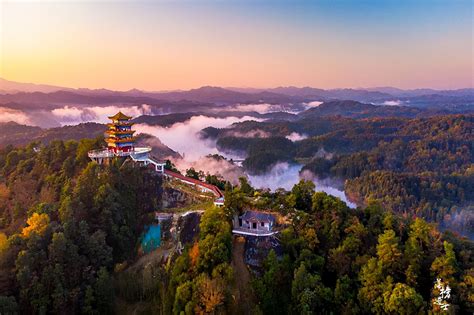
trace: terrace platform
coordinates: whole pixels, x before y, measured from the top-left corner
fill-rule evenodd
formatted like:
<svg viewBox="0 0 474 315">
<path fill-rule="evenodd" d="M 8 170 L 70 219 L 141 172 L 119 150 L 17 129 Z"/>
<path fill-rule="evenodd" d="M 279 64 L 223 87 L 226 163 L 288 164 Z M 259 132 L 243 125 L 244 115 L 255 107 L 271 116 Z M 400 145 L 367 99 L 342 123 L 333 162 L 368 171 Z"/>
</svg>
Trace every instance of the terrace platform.
<svg viewBox="0 0 474 315">
<path fill-rule="evenodd" d="M 277 231 L 270 231 L 254 229 L 242 228 L 233 228 L 232 233 L 235 234 L 241 235 L 263 237 L 270 236 L 274 235 L 278 233 Z"/>
</svg>

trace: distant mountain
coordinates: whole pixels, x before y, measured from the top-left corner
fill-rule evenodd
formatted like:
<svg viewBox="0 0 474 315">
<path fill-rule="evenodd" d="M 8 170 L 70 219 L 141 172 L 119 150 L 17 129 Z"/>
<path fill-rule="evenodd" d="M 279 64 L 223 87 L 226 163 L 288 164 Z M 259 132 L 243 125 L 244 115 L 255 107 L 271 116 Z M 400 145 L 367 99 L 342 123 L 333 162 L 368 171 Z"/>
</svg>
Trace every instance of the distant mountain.
<svg viewBox="0 0 474 315">
<path fill-rule="evenodd" d="M 174 92 L 154 93 L 131 91 L 133 92 L 115 92 L 107 90 L 89 90 L 57 91 L 49 93 L 37 92 L 21 92 L 13 94 L 0 94 L 0 103 L 49 104 L 51 108 L 53 104 L 141 104 L 164 105 L 170 102 L 192 102 L 222 105 L 229 105 L 243 103 L 261 103 L 284 104 L 307 101 L 307 98 L 290 96 L 271 92 L 247 93 L 242 93 L 215 87 L 202 87 L 202 88 L 186 91 Z"/>
<path fill-rule="evenodd" d="M 85 123 L 72 126 L 68 126 L 46 129 L 18 124 L 14 122 L 8 122 L 6 123 L 0 123 L 0 147 L 10 144 L 15 145 L 22 145 L 27 144 L 33 141 L 40 141 L 44 143 L 48 143 L 53 140 L 79 140 L 85 138 L 94 138 L 103 134 L 105 129 L 105 125 L 94 123 Z"/>
<path fill-rule="evenodd" d="M 103 135 L 105 129 L 105 125 L 96 123 L 84 123 L 72 126 L 66 126 L 54 128 L 44 129 L 37 127 L 23 125 L 13 122 L 0 123 L 0 148 L 10 145 L 24 145 L 34 141 L 39 141 L 46 144 L 54 140 L 80 140 L 84 138 L 95 138 Z M 159 158 L 173 157 L 178 158 L 180 155 L 165 145 L 157 138 L 153 136 L 145 134 L 140 134 L 137 138 L 137 144 L 151 146 L 153 155 Z"/>
<path fill-rule="evenodd" d="M 118 94 L 110 94 L 108 93 L 104 94 L 100 93 L 84 94 L 74 91 L 57 91 L 52 93 L 34 92 L 30 93 L 26 92 L 22 92 L 14 94 L 10 94 L 0 95 L 0 103 L 16 102 L 23 103 L 38 103 L 61 104 L 100 104 L 123 103 L 133 103 L 140 104 L 153 102 L 157 101 L 157 99 L 146 97 L 137 97 Z"/>
<path fill-rule="evenodd" d="M 288 103 L 305 100 L 299 97 L 297 98 L 287 95 L 271 92 L 273 91 L 260 91 L 256 93 L 244 93 L 218 87 L 205 86 L 200 88 L 187 91 L 160 93 L 153 93 L 153 96 L 165 100 L 191 100 L 203 102 L 210 102 L 221 105 L 241 103 L 260 103 L 264 102 L 271 103 Z"/>
<path fill-rule="evenodd" d="M 388 100 L 392 100 L 395 98 L 408 98 L 435 95 L 457 97 L 464 101 L 468 98 L 473 100 L 474 96 L 474 89 L 470 88 L 451 90 L 417 89 L 406 90 L 393 87 L 382 87 L 351 89 L 328 89 L 328 90 L 310 87 L 299 87 L 290 86 L 286 87 L 280 87 L 268 89 L 233 88 L 228 88 L 234 91 L 256 93 L 266 91 L 292 96 L 306 97 L 310 97 L 316 100 L 329 100 L 333 99 L 344 100 L 353 100 L 365 102 L 374 102 Z"/>
<path fill-rule="evenodd" d="M 445 109 L 450 111 L 454 113 L 472 113 L 474 110 L 474 95 L 458 95 L 436 94 L 431 94 L 427 95 L 424 95 L 408 97 L 402 97 L 398 99 L 403 102 L 404 105 L 422 108 L 437 109 Z"/>
<path fill-rule="evenodd" d="M 327 90 L 309 87 L 304 87 L 300 88 L 296 87 L 279 87 L 277 88 L 271 89 L 268 91 L 294 96 L 306 97 L 310 97 L 316 100 L 323 100 L 338 99 L 340 100 L 347 99 L 359 101 L 371 101 L 384 100 L 393 98 L 393 96 L 387 93 L 383 93 L 378 91 L 370 91 L 359 89 L 335 89 Z"/>
<path fill-rule="evenodd" d="M 0 93 L 6 93 L 29 92 L 42 92 L 46 93 L 53 92 L 61 90 L 71 90 L 68 88 L 50 85 L 41 84 L 25 83 L 21 83 L 8 80 L 0 78 Z"/>
<path fill-rule="evenodd" d="M 242 117 L 247 116 L 264 119 L 273 120 L 283 120 L 288 121 L 296 119 L 297 115 L 285 112 L 274 112 L 262 114 L 257 112 L 249 112 L 227 111 L 221 111 L 217 112 L 197 112 L 175 113 L 163 115 L 142 115 L 132 120 L 134 123 L 141 124 L 156 125 L 164 127 L 169 127 L 176 123 L 182 122 L 186 121 L 190 119 L 194 116 L 201 115 L 209 117 L 221 118 L 230 117 Z"/>
<path fill-rule="evenodd" d="M 438 90 L 426 88 L 422 89 L 407 89 L 407 90 L 391 87 L 375 87 L 373 88 L 369 88 L 363 89 L 369 91 L 373 91 L 390 94 L 394 96 L 401 97 L 413 97 L 427 95 L 433 95 L 454 96 L 467 96 L 474 97 L 474 88 L 469 88 L 450 90 Z"/>
<path fill-rule="evenodd" d="M 365 104 L 360 102 L 349 100 L 344 101 L 332 101 L 326 102 L 314 108 L 309 109 L 299 114 L 300 117 L 305 118 L 310 118 L 328 116 L 339 116 L 353 118 L 387 117 L 414 117 L 421 113 L 423 110 L 415 107 L 397 106 L 380 106 L 369 104 Z"/>
<path fill-rule="evenodd" d="M 17 145 L 21 144 L 25 144 L 31 141 L 41 133 L 42 129 L 38 127 L 23 125 L 19 124 L 15 122 L 0 122 L 0 148 L 8 144 Z"/>
<path fill-rule="evenodd" d="M 323 94 L 324 94 L 328 91 L 322 89 L 307 87 L 297 88 L 299 87 L 288 86 L 290 87 L 279 87 L 271 89 L 269 89 L 269 91 L 294 96 L 311 96 L 324 97 Z"/>
<path fill-rule="evenodd" d="M 225 106 L 225 105 L 265 103 L 276 104 L 295 104 L 314 101 L 351 100 L 367 103 L 381 104 L 387 101 L 402 100 L 404 105 L 425 107 L 433 105 L 439 106 L 462 105 L 474 104 L 474 89 L 470 88 L 453 90 L 417 89 L 407 90 L 391 87 L 383 87 L 352 89 L 323 89 L 311 87 L 298 87 L 290 86 L 264 89 L 246 88 L 227 88 L 207 86 L 185 91 L 180 90 L 174 91 L 151 92 L 134 89 L 126 91 L 116 91 L 105 89 L 77 89 L 37 84 L 21 83 L 0 79 L 0 100 L 0 104 L 11 103 L 42 105 L 52 107 L 56 104 L 78 105 L 83 104 L 93 105 L 110 104 L 148 104 L 165 107 L 171 102 L 178 102 L 179 112 L 184 112 L 181 108 L 181 102 L 193 102 L 210 105 Z M 192 109 L 188 107 L 186 111 Z"/>
</svg>

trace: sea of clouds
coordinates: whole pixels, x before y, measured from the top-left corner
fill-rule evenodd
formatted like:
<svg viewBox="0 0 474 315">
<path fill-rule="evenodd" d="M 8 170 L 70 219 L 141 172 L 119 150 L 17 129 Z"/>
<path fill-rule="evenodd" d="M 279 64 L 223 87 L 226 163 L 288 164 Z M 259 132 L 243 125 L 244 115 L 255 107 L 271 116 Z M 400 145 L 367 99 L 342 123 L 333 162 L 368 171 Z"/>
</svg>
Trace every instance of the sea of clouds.
<svg viewBox="0 0 474 315">
<path fill-rule="evenodd" d="M 243 159 L 241 155 L 221 152 L 217 149 L 215 140 L 203 139 L 198 132 L 207 127 L 223 128 L 230 127 L 232 124 L 249 120 L 263 121 L 250 116 L 217 118 L 203 115 L 197 115 L 184 122 L 178 122 L 169 127 L 153 126 L 145 124 L 135 124 L 136 134 L 145 133 L 157 137 L 162 143 L 180 154 L 184 158 L 174 161 L 179 169 L 183 170 L 193 167 L 197 170 L 220 175 L 234 184 L 238 184 L 238 178 L 246 175 L 255 187 L 272 189 L 283 188 L 289 190 L 302 178 L 312 180 L 316 185 L 316 189 L 338 197 L 345 201 L 350 207 L 356 206 L 348 201 L 343 191 L 339 189 L 329 181 L 322 181 L 307 173 L 300 173 L 302 165 L 291 165 L 287 163 L 278 163 L 266 175 L 247 175 L 242 168 L 226 160 L 217 160 L 206 156 L 210 154 L 219 154 L 224 156 L 228 159 Z M 72 125 L 87 122 L 105 123 L 109 121 L 108 116 L 119 111 L 134 117 L 146 114 L 153 114 L 151 106 L 143 104 L 138 106 L 92 106 L 86 107 L 66 106 L 54 109 L 47 113 L 24 112 L 19 110 L 0 107 L 0 122 L 14 121 L 20 124 L 31 125 L 39 125 L 37 117 L 49 115 L 58 125 Z M 235 107 L 240 111 L 256 111 L 262 113 L 282 110 L 270 104 L 246 104 Z M 250 137 L 269 137 L 268 133 L 262 130 L 258 130 L 242 134 L 237 134 L 233 136 Z M 301 141 L 308 136 L 294 132 L 286 137 L 292 141 Z M 304 105 L 308 108 L 319 106 L 320 102 L 311 102 Z"/>
<path fill-rule="evenodd" d="M 86 107 L 76 106 L 68 106 L 68 105 L 50 110 L 20 110 L 4 107 L 0 107 L 0 122 L 7 122 L 12 121 L 20 124 L 38 126 L 46 128 L 70 125 L 74 125 L 87 122 L 106 123 L 109 121 L 108 116 L 121 111 L 127 115 L 135 117 L 146 114 L 148 115 L 153 114 L 151 105 L 145 104 L 133 106 L 116 106 L 112 105 L 106 106 L 90 106 Z"/>
<path fill-rule="evenodd" d="M 152 114 L 152 106 L 145 104 L 132 106 L 107 106 L 103 107 L 99 106 L 84 107 L 66 106 L 54 109 L 51 112 L 55 118 L 59 121 L 61 125 L 70 125 L 88 122 L 105 123 L 109 121 L 108 117 L 112 113 L 116 113 L 120 111 L 125 114 L 134 117 L 142 115 L 148 115 Z"/>
<path fill-rule="evenodd" d="M 278 188 L 283 188 L 286 190 L 291 190 L 294 185 L 298 183 L 301 179 L 310 180 L 316 185 L 316 191 L 321 191 L 339 198 L 346 203 L 350 207 L 355 209 L 356 205 L 348 200 L 343 190 L 339 189 L 342 184 L 329 179 L 322 180 L 318 178 L 308 170 L 301 172 L 302 166 L 297 164 L 291 164 L 284 162 L 282 163 L 277 163 L 268 173 L 261 175 L 248 175 L 249 180 L 254 187 L 259 188 L 268 188 L 275 191 Z"/>
<path fill-rule="evenodd" d="M 22 111 L 4 107 L 0 107 L 0 122 L 8 122 L 12 121 L 18 123 L 18 124 L 29 125 L 34 125 L 32 121 L 28 115 Z"/>
<path fill-rule="evenodd" d="M 166 145 L 183 156 L 187 160 L 194 161 L 209 154 L 215 154 L 219 153 L 214 140 L 207 139 L 203 139 L 199 136 L 199 132 L 203 129 L 210 126 L 218 128 L 224 128 L 229 126 L 234 123 L 249 120 L 261 121 L 262 120 L 247 116 L 240 117 L 233 117 L 217 118 L 200 115 L 195 116 L 184 122 L 178 122 L 169 127 L 153 126 L 145 124 L 138 124 L 134 126 L 138 133 L 146 133 L 157 137 Z"/>
<path fill-rule="evenodd" d="M 247 120 L 259 120 L 252 117 L 235 117 L 217 118 L 200 115 L 191 117 L 188 121 L 176 123 L 169 127 L 152 126 L 145 124 L 138 124 L 134 126 L 138 133 L 146 133 L 159 138 L 161 142 L 180 154 L 184 158 L 174 161 L 177 166 L 180 170 L 184 170 L 193 167 L 197 170 L 221 175 L 227 180 L 234 184 L 238 183 L 238 178 L 242 176 L 246 176 L 255 188 L 268 188 L 272 190 L 279 188 L 283 188 L 289 190 L 302 179 L 310 180 L 315 183 L 317 191 L 323 191 L 334 196 L 338 197 L 352 207 L 356 206 L 348 200 L 343 190 L 339 189 L 343 185 L 340 183 L 335 183 L 329 179 L 321 180 L 316 177 L 308 171 L 301 172 L 302 165 L 283 163 L 276 164 L 268 173 L 261 175 L 250 175 L 245 173 L 242 168 L 226 160 L 216 160 L 206 156 L 210 154 L 219 154 L 224 156 L 229 159 L 235 157 L 219 151 L 216 147 L 215 141 L 207 139 L 203 139 L 199 136 L 199 132 L 203 129 L 210 126 L 218 128 L 225 128 L 230 126 L 234 123 L 241 122 Z M 291 141 L 298 141 L 303 139 L 307 136 L 295 133 L 290 135 Z"/>
</svg>

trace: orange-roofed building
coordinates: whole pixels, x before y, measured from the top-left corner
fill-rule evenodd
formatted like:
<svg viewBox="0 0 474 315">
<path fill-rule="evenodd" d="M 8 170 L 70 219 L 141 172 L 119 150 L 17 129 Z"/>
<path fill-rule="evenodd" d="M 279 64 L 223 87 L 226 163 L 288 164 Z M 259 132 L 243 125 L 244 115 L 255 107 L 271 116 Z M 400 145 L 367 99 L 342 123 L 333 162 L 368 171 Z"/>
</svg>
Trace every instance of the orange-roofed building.
<svg viewBox="0 0 474 315">
<path fill-rule="evenodd" d="M 130 157 L 134 162 L 139 162 L 145 165 L 153 164 L 157 172 L 163 173 L 165 162 L 154 160 L 150 155 L 151 147 L 136 147 L 134 135 L 135 131 L 131 129 L 133 124 L 130 120 L 133 118 L 120 112 L 116 114 L 108 117 L 112 121 L 106 125 L 107 127 L 105 142 L 107 143 L 107 147 L 102 149 L 89 151 L 88 156 L 99 164 L 106 163 L 111 159 L 118 158 L 126 158 Z"/>
<path fill-rule="evenodd" d="M 129 121 L 132 117 L 126 115 L 121 112 L 119 112 L 113 116 L 107 117 L 112 120 L 112 123 L 107 124 L 108 128 L 106 132 L 107 137 L 105 139 L 107 146 L 109 150 L 115 153 L 122 153 L 129 152 L 133 151 L 135 143 L 135 137 L 132 135 L 136 132 L 131 129 L 133 123 Z"/>
</svg>

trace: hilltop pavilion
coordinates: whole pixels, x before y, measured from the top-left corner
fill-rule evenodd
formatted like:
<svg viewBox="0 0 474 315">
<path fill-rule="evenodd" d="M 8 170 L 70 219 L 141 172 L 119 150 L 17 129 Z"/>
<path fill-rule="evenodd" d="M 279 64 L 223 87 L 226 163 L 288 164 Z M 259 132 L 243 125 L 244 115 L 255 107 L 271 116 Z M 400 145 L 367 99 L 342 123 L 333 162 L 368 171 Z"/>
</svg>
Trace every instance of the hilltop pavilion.
<svg viewBox="0 0 474 315">
<path fill-rule="evenodd" d="M 119 157 L 126 158 L 130 158 L 135 162 L 142 162 L 144 165 L 153 164 L 157 172 L 163 173 L 165 163 L 154 160 L 150 155 L 151 147 L 136 147 L 135 142 L 136 138 L 134 136 L 135 130 L 132 130 L 133 122 L 131 122 L 132 117 L 126 115 L 119 111 L 117 114 L 107 117 L 112 121 L 107 124 L 108 129 L 105 133 L 105 142 L 107 143 L 107 147 L 102 149 L 89 151 L 87 156 L 99 164 L 106 163 L 111 159 Z"/>
</svg>

